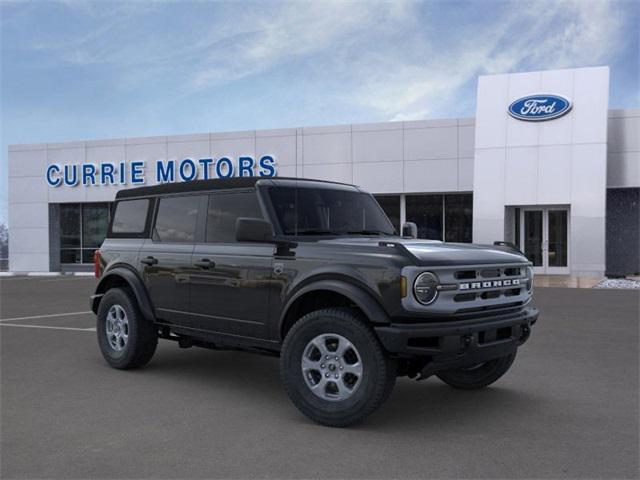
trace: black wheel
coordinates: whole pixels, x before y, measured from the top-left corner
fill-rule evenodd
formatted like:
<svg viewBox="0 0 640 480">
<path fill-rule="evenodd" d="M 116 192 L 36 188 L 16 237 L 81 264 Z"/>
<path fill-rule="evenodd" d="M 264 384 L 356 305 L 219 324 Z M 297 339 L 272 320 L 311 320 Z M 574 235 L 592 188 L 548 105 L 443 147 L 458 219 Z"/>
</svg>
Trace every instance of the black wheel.
<svg viewBox="0 0 640 480">
<path fill-rule="evenodd" d="M 514 361 L 516 354 L 514 353 L 509 355 L 485 362 L 474 366 L 439 372 L 435 375 L 441 380 L 447 384 L 455 388 L 469 390 L 473 390 L 483 388 L 493 383 L 503 376 L 509 369 Z"/>
<path fill-rule="evenodd" d="M 99 346 L 103 356 L 110 366 L 119 369 L 129 369 L 139 367 L 149 362 L 155 352 L 158 341 L 158 336 L 156 327 L 142 316 L 134 296 L 125 289 L 115 288 L 107 291 L 100 303 L 97 316 L 97 335 Z"/>
<path fill-rule="evenodd" d="M 312 312 L 300 319 L 287 334 L 282 348 L 280 365 L 283 382 L 287 393 L 298 409 L 309 418 L 321 424 L 334 427 L 344 427 L 360 421 L 372 413 L 387 399 L 393 388 L 396 377 L 396 362 L 386 355 L 372 330 L 352 310 L 345 308 L 331 308 Z"/>
</svg>

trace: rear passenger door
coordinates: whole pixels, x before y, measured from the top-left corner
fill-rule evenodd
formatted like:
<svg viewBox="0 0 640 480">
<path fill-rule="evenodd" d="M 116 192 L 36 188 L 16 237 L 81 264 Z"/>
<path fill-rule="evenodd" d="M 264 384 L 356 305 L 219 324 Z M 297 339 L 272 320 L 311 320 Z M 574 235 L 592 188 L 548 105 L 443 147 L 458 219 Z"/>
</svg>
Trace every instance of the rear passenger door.
<svg viewBox="0 0 640 480">
<path fill-rule="evenodd" d="M 262 243 L 238 243 L 235 239 L 235 227 L 237 217 L 264 218 L 255 189 L 218 192 L 209 195 L 205 230 L 205 242 L 196 244 L 192 258 L 194 272 L 191 276 L 191 323 L 196 328 L 229 335 L 252 338 L 267 338 L 269 291 L 271 287 L 274 245 Z"/>
<path fill-rule="evenodd" d="M 140 266 L 157 318 L 164 323 L 187 325 L 189 320 L 189 292 L 192 267 L 191 261 L 195 242 L 203 232 L 198 230 L 198 215 L 206 209 L 206 195 L 177 195 L 158 198 L 156 205 L 155 219 L 152 225 L 152 238 L 145 241 L 139 256 Z"/>
</svg>

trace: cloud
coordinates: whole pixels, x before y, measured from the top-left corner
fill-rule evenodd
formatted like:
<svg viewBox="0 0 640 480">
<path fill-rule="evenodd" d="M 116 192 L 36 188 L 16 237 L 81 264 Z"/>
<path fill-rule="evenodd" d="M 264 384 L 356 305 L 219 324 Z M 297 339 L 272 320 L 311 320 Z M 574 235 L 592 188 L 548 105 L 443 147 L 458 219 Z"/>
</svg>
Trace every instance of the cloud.
<svg viewBox="0 0 640 480">
<path fill-rule="evenodd" d="M 376 29 L 389 18 L 405 18 L 404 12 L 408 3 L 401 1 L 390 3 L 371 2 L 354 4 L 349 2 L 334 1 L 330 2 L 299 2 L 279 4 L 282 8 L 256 12 L 244 20 L 254 27 L 232 42 L 223 42 L 218 39 L 208 46 L 203 67 L 192 80 L 192 86 L 196 88 L 205 88 L 267 70 L 288 61 L 304 58 L 323 52 L 329 55 L 338 55 L 342 49 L 349 48 L 352 38 L 361 36 L 365 32 L 375 36 Z"/>
<path fill-rule="evenodd" d="M 468 4 L 436 2 L 431 5 L 408 1 L 384 2 L 354 2 L 225 3 L 207 2 L 190 4 L 189 14 L 182 18 L 179 4 L 154 2 L 127 2 L 107 3 L 62 0 L 61 6 L 77 18 L 77 27 L 53 33 L 42 32 L 33 39 L 30 48 L 47 54 L 48 61 L 80 67 L 105 66 L 113 77 L 113 87 L 132 91 L 149 82 L 163 81 L 179 97 L 195 95 L 248 78 L 272 72 L 279 68 L 287 75 L 335 97 L 356 109 L 370 109 L 374 118 L 401 120 L 459 114 L 451 105 L 458 104 L 461 91 L 480 75 L 530 69 L 545 69 L 600 64 L 625 45 L 623 12 L 614 1 L 544 1 L 501 3 L 472 2 Z"/>
<path fill-rule="evenodd" d="M 77 65 L 102 64 L 123 67 L 138 65 L 162 65 L 174 69 L 186 66 L 199 73 L 192 80 L 193 85 L 204 87 L 239 78 L 267 69 L 293 58 L 299 58 L 347 45 L 350 36 L 370 29 L 368 34 L 375 35 L 377 27 L 394 18 L 407 18 L 404 12 L 410 4 L 407 0 L 392 2 L 346 2 L 342 1 L 261 3 L 229 2 L 193 3 L 193 14 L 188 23 L 171 25 L 171 13 L 163 12 L 159 6 L 174 7 L 178 4 L 154 2 L 121 2 L 104 4 L 79 0 L 58 0 L 58 4 L 78 16 L 79 28 L 60 33 L 40 32 L 27 48 L 52 54 L 59 61 Z M 161 31 L 155 30 L 161 25 L 167 30 Z M 153 17 L 153 12 L 160 12 L 159 17 Z"/>
<path fill-rule="evenodd" d="M 456 101 L 461 88 L 481 74 L 501 73 L 519 70 L 542 70 L 601 64 L 623 45 L 624 20 L 621 13 L 612 2 L 517 2 L 495 16 L 493 22 L 457 29 L 455 36 L 463 40 L 449 39 L 445 55 L 435 55 L 418 62 L 399 55 L 387 55 L 383 68 L 384 75 L 367 74 L 374 59 L 369 54 L 360 64 L 361 76 L 371 78 L 355 94 L 356 100 L 361 104 L 380 111 L 391 120 L 410 120 L 430 116 L 455 115 L 450 105 Z M 423 44 L 423 50 L 429 51 L 429 40 L 418 36 L 406 40 Z"/>
</svg>

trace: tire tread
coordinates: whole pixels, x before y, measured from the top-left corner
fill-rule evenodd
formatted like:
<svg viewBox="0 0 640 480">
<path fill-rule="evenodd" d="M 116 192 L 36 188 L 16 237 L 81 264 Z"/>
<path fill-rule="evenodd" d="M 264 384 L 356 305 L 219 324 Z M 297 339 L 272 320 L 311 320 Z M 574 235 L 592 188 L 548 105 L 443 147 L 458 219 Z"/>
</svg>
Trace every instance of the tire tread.
<svg viewBox="0 0 640 480">
<path fill-rule="evenodd" d="M 131 369 L 138 368 L 148 363 L 153 356 L 156 350 L 158 342 L 158 338 L 157 329 L 152 322 L 144 318 L 133 293 L 129 289 L 123 288 L 114 288 L 107 291 L 101 301 L 98 311 L 98 319 L 97 324 L 99 345 L 107 362 L 113 367 L 119 369 Z M 130 322 L 135 322 L 136 339 L 133 339 L 133 350 L 126 353 L 124 357 L 120 359 L 114 359 L 107 354 L 104 349 L 107 348 L 102 344 L 101 335 L 101 317 L 110 306 L 111 297 L 120 296 L 119 302 L 123 303 L 128 315 L 132 313 Z"/>
<path fill-rule="evenodd" d="M 460 369 L 439 372 L 436 375 L 440 380 L 454 388 L 464 390 L 477 390 L 488 386 L 495 382 L 499 379 L 509 370 L 515 359 L 516 354 L 514 353 L 509 355 L 489 361 L 486 365 L 481 366 L 474 375 L 474 371 L 467 371 Z"/>
<path fill-rule="evenodd" d="M 344 307 L 335 307 L 313 311 L 307 314 L 299 319 L 288 332 L 282 347 L 283 352 L 288 350 L 292 342 L 296 341 L 297 333 L 311 323 L 317 321 L 319 317 L 328 317 L 337 318 L 342 322 L 349 325 L 361 333 L 374 350 L 374 356 L 377 362 L 376 369 L 384 374 L 384 381 L 375 383 L 375 389 L 370 400 L 364 408 L 356 414 L 343 418 L 332 418 L 327 415 L 322 415 L 313 411 L 294 394 L 294 387 L 287 377 L 284 362 L 281 360 L 281 375 L 286 392 L 298 409 L 318 424 L 333 427 L 345 427 L 362 421 L 380 407 L 389 397 L 394 387 L 396 379 L 396 366 L 394 361 L 388 357 L 366 320 L 353 309 Z"/>
</svg>

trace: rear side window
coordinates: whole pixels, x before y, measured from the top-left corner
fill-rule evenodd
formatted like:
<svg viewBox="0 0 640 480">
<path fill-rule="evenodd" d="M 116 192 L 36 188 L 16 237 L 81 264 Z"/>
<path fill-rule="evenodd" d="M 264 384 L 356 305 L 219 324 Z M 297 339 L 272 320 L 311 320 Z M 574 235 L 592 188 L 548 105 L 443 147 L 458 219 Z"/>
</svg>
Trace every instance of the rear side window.
<svg viewBox="0 0 640 480">
<path fill-rule="evenodd" d="M 155 241 L 185 243 L 194 242 L 197 222 L 198 208 L 201 196 L 189 196 L 160 198 L 153 237 Z"/>
<path fill-rule="evenodd" d="M 116 203 L 112 224 L 111 232 L 118 234 L 139 234 L 144 233 L 145 229 L 149 205 L 149 199 L 134 200 L 120 201 Z"/>
<path fill-rule="evenodd" d="M 237 218 L 241 217 L 254 218 L 263 218 L 255 191 L 250 192 L 224 193 L 213 194 L 209 196 L 209 202 L 206 231 L 206 241 L 209 243 L 232 243 L 236 242 L 235 230 Z"/>
</svg>

